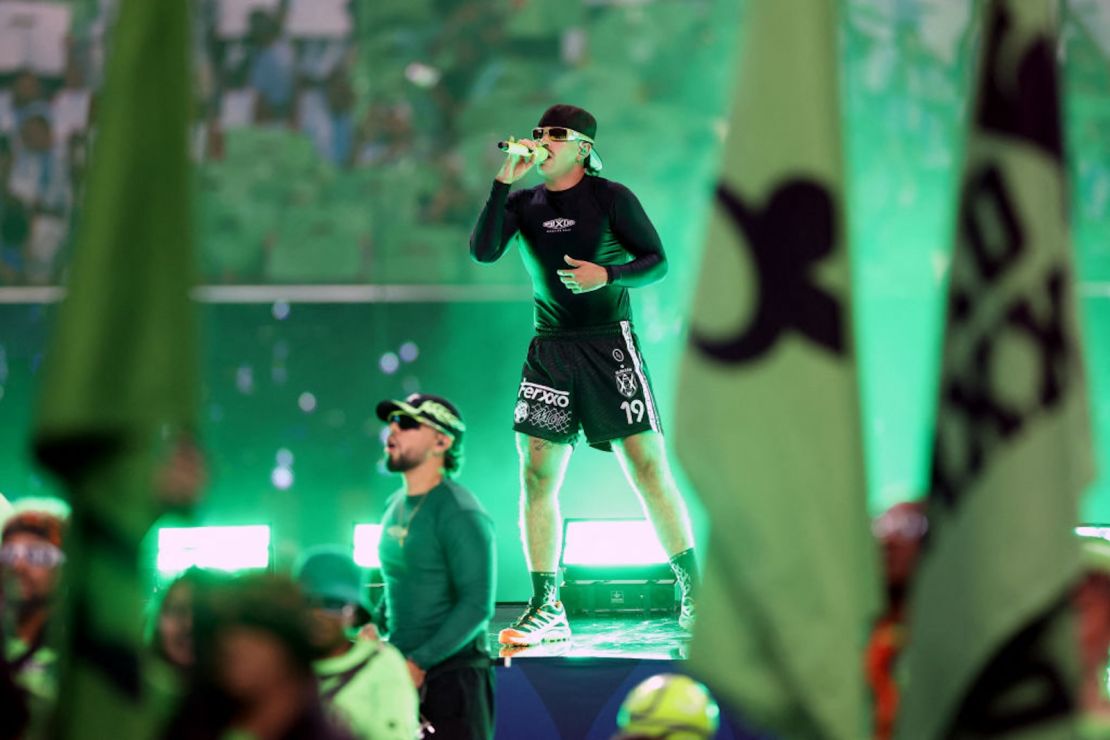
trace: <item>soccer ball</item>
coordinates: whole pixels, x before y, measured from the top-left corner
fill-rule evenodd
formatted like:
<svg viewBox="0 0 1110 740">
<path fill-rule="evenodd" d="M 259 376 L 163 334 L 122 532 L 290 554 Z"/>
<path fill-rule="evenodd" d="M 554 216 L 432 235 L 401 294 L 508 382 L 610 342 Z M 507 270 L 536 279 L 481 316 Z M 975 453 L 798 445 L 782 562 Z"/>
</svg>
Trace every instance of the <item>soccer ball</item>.
<svg viewBox="0 0 1110 740">
<path fill-rule="evenodd" d="M 643 681 L 632 690 L 622 704 L 618 714 L 619 737 L 667 738 L 671 740 L 702 740 L 714 736 L 719 722 L 719 707 L 703 684 L 681 674 L 659 674 Z"/>
</svg>

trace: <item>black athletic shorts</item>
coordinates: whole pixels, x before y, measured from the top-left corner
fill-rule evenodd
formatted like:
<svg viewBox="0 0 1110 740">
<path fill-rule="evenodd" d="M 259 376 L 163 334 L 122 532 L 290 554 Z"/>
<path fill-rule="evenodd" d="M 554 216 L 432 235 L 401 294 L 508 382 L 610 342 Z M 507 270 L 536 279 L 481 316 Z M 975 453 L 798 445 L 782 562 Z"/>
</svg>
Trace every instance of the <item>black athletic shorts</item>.
<svg viewBox="0 0 1110 740">
<path fill-rule="evenodd" d="M 637 340 L 628 321 L 622 321 L 618 326 L 554 334 L 546 333 L 536 336 L 531 342 L 523 369 L 514 415 L 514 430 L 553 442 L 571 444 L 577 443 L 581 427 L 590 446 L 609 451 L 611 441 L 649 430 L 662 431 L 655 400 Z"/>
</svg>

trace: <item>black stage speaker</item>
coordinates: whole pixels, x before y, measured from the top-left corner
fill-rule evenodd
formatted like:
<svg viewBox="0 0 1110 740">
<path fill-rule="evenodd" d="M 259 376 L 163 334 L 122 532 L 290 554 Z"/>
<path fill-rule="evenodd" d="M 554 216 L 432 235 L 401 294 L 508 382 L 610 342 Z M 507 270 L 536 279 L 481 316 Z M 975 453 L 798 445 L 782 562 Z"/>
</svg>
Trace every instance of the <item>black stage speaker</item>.
<svg viewBox="0 0 1110 740">
<path fill-rule="evenodd" d="M 574 615 L 602 615 L 617 616 L 652 615 L 665 616 L 674 614 L 677 609 L 675 577 L 668 566 L 630 567 L 604 566 L 568 566 L 565 571 L 561 597 L 568 613 Z"/>
<path fill-rule="evenodd" d="M 677 612 L 675 577 L 650 523 L 641 518 L 597 519 L 564 519 L 562 558 L 560 564 L 563 569 L 562 601 L 570 614 L 629 616 L 655 614 L 661 616 Z"/>
</svg>

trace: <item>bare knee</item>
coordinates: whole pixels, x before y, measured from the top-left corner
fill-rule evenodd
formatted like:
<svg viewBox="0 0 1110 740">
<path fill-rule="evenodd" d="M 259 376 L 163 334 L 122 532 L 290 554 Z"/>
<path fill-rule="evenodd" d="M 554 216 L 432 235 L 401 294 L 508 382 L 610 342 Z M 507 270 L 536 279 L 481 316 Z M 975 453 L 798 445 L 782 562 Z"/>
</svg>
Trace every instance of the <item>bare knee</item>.
<svg viewBox="0 0 1110 740">
<path fill-rule="evenodd" d="M 525 462 L 522 471 L 523 490 L 529 500 L 546 498 L 551 496 L 557 480 L 557 474 L 545 466 Z"/>
<path fill-rule="evenodd" d="M 569 446 L 521 435 L 518 439 L 518 449 L 520 454 L 522 490 L 526 504 L 541 503 L 555 496 L 561 483 L 562 476 L 569 458 L 570 450 Z"/>
<path fill-rule="evenodd" d="M 667 467 L 663 462 L 653 459 L 648 459 L 640 462 L 633 466 L 632 472 L 636 487 L 646 495 L 652 495 L 658 492 L 662 492 L 668 483 Z"/>
<path fill-rule="evenodd" d="M 621 443 L 618 449 L 628 474 L 636 488 L 646 495 L 652 495 L 674 485 L 664 451 L 659 446 L 638 440 L 626 440 Z"/>
</svg>

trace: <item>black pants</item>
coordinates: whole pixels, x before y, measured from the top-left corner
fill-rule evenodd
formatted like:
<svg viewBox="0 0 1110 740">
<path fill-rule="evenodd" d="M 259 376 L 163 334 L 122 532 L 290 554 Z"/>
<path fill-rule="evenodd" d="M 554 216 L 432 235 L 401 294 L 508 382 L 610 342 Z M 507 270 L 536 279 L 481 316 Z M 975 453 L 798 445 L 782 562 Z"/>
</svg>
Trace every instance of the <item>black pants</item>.
<svg viewBox="0 0 1110 740">
<path fill-rule="evenodd" d="M 493 666 L 482 667 L 464 666 L 430 671 L 423 688 L 420 709 L 422 715 L 435 729 L 435 734 L 430 736 L 437 740 L 488 740 L 494 736 L 494 698 L 495 676 Z"/>
</svg>

